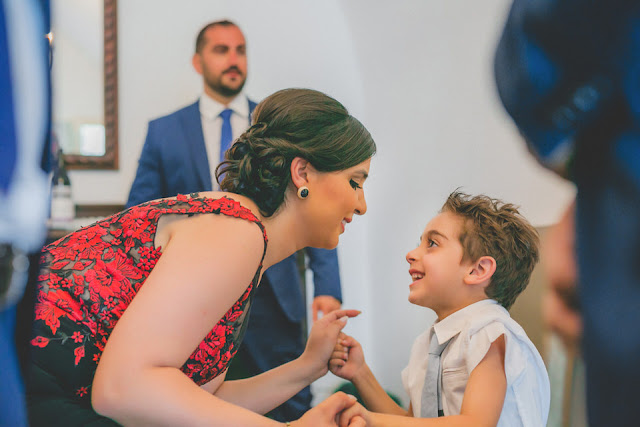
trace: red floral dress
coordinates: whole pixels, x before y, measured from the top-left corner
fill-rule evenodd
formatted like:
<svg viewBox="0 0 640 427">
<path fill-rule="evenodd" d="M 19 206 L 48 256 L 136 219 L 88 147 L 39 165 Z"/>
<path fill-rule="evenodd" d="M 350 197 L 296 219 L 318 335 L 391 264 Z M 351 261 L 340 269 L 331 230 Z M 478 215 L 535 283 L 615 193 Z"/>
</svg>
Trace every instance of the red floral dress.
<svg viewBox="0 0 640 427">
<path fill-rule="evenodd" d="M 221 214 L 241 218 L 255 223 L 262 229 L 266 253 L 267 239 L 264 227 L 251 211 L 230 198 L 210 199 L 193 194 L 189 196 L 178 195 L 176 199 L 164 199 L 143 203 L 70 234 L 44 248 L 41 260 L 35 309 L 34 335 L 32 340 L 33 368 L 27 382 L 27 391 L 31 401 L 50 394 L 73 399 L 90 406 L 91 383 L 100 357 L 111 332 L 162 254 L 161 248 L 153 246 L 158 220 L 164 214 Z M 225 370 L 238 349 L 244 331 L 253 293 L 257 287 L 262 261 L 251 282 L 241 297 L 225 314 L 180 369 L 199 385 L 205 384 Z"/>
</svg>

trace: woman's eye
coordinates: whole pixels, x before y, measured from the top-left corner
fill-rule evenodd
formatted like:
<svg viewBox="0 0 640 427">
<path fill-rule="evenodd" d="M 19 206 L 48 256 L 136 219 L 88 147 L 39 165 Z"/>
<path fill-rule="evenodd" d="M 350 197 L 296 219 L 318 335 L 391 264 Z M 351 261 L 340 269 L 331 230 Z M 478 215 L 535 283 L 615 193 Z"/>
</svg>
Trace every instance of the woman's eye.
<svg viewBox="0 0 640 427">
<path fill-rule="evenodd" d="M 362 187 L 356 182 L 357 181 L 352 180 L 350 180 L 350 185 L 351 185 L 353 189 L 358 189 Z"/>
</svg>

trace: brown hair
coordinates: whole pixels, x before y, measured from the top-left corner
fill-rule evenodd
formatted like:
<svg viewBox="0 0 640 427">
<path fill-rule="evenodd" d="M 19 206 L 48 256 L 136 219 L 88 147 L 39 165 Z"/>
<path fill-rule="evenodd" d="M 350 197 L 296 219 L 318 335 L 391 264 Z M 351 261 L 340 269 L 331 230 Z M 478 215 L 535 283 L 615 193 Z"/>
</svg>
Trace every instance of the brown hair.
<svg viewBox="0 0 640 427">
<path fill-rule="evenodd" d="M 195 47 L 195 53 L 201 53 L 203 48 L 206 43 L 206 39 L 205 34 L 209 29 L 217 26 L 228 27 L 233 26 L 239 28 L 236 24 L 231 21 L 227 20 L 220 20 L 218 21 L 212 22 L 204 26 L 197 35 Z"/>
<path fill-rule="evenodd" d="M 238 138 L 227 152 L 225 159 L 216 170 L 216 176 L 222 190 L 244 195 L 252 199 L 257 204 L 263 216 L 271 216 L 284 202 L 286 189 L 291 181 L 290 166 L 294 157 L 300 157 L 308 161 L 320 172 L 340 171 L 355 166 L 372 157 L 376 151 L 376 145 L 367 129 L 356 119 L 350 115 L 345 107 L 334 99 L 320 92 L 309 89 L 284 89 L 269 96 L 258 105 L 253 114 L 253 125 Z"/>
<path fill-rule="evenodd" d="M 538 248 L 539 240 L 537 231 L 519 212 L 516 206 L 482 195 L 472 197 L 457 190 L 450 194 L 440 212 L 450 212 L 463 218 L 464 222 L 459 239 L 463 249 L 463 261 L 475 261 L 484 256 L 490 256 L 495 259 L 497 266 L 489 284 L 485 290 L 487 296 L 494 299 L 509 310 L 517 297 L 527 286 L 533 269 L 539 258 Z"/>
</svg>

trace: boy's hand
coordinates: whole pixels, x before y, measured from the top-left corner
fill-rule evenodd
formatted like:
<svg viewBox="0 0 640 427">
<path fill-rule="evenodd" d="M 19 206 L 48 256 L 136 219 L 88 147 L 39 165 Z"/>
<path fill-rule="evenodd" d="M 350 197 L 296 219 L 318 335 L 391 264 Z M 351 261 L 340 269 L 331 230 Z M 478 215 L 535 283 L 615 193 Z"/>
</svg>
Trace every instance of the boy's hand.
<svg viewBox="0 0 640 427">
<path fill-rule="evenodd" d="M 341 332 L 335 346 L 329 362 L 329 370 L 335 375 L 347 380 L 352 381 L 358 374 L 365 365 L 365 361 L 363 351 L 359 342 L 352 337 Z"/>
<path fill-rule="evenodd" d="M 357 310 L 336 310 L 326 315 L 314 323 L 312 327 L 309 335 L 304 353 L 299 358 L 310 365 L 315 374 L 316 379 L 326 374 L 327 370 L 328 362 L 332 356 L 333 349 L 342 329 L 346 325 L 348 317 L 355 317 L 361 313 Z"/>
<path fill-rule="evenodd" d="M 338 425 L 341 427 L 351 427 L 356 425 L 358 426 L 362 425 L 371 426 L 372 424 L 372 418 L 371 420 L 372 413 L 367 410 L 360 403 L 356 403 L 342 411 L 339 416 L 339 421 Z"/>
<path fill-rule="evenodd" d="M 353 396 L 340 392 L 334 394 L 307 412 L 298 420 L 291 423 L 291 427 L 301 427 L 305 426 L 314 427 L 324 426 L 331 427 L 337 427 L 340 414 L 346 409 L 355 404 L 356 400 Z M 364 419 L 354 416 L 351 420 L 347 420 L 347 423 L 343 426 L 354 427 L 365 427 Z"/>
</svg>

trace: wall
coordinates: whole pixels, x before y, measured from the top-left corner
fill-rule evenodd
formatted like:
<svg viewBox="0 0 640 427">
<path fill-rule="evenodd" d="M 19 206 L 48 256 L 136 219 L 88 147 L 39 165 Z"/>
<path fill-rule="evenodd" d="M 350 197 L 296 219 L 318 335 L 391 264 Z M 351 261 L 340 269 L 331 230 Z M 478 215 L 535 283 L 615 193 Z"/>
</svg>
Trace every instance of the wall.
<svg viewBox="0 0 640 427">
<path fill-rule="evenodd" d="M 411 1 L 375 2 L 364 0 L 292 1 L 229 1 L 128 0 L 119 3 L 120 171 L 73 171 L 74 193 L 77 203 L 125 203 L 149 120 L 192 102 L 200 92 L 200 80 L 189 64 L 197 30 L 208 21 L 228 17 L 238 22 L 246 33 L 250 66 L 247 93 L 257 99 L 283 87 L 302 86 L 322 90 L 341 100 L 370 130 L 380 149 L 372 164 L 371 177 L 365 186 L 369 208 L 368 215 L 351 223 L 339 246 L 345 306 L 363 309 L 363 314 L 349 323 L 347 331 L 362 341 L 367 359 L 385 387 L 406 399 L 399 379 L 414 338 L 434 320 L 433 312 L 407 303 L 409 278 L 404 254 L 414 246 L 430 217 L 435 215 L 447 194 L 458 186 L 471 193 L 482 192 L 520 204 L 526 216 L 538 227 L 553 223 L 573 195 L 574 188 L 536 165 L 497 101 L 492 73 L 492 55 L 509 2 L 505 0 L 474 2 Z M 321 397 L 334 386 L 337 380 L 328 376 L 315 389 Z"/>
</svg>

